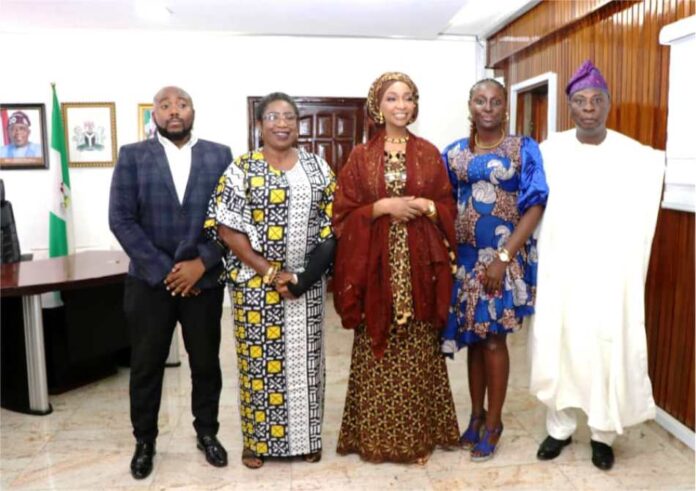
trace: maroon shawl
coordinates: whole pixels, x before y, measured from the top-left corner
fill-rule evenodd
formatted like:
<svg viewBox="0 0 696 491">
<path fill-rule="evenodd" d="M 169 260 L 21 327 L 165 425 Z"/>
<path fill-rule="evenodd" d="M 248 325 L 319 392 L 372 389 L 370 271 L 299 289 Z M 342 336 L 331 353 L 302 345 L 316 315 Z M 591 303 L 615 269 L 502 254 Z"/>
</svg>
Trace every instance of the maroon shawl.
<svg viewBox="0 0 696 491">
<path fill-rule="evenodd" d="M 333 286 L 335 306 L 345 328 L 352 329 L 364 322 L 376 356 L 381 358 L 386 347 L 388 331 L 393 319 L 389 256 L 389 214 L 372 220 L 372 207 L 376 201 L 387 196 L 384 174 L 384 132 L 381 131 L 367 143 L 354 148 L 340 173 L 333 206 L 333 226 L 338 239 Z M 456 210 L 448 177 L 439 152 L 436 147 L 427 141 L 411 134 L 406 149 L 407 182 L 404 194 L 431 199 L 435 202 L 438 214 L 437 224 L 423 215 L 407 223 L 411 273 L 411 282 L 415 320 L 431 323 L 438 330 L 444 326 L 447 317 L 453 280 L 449 252 L 442 239 L 447 239 L 451 249 L 455 244 L 454 221 Z"/>
</svg>

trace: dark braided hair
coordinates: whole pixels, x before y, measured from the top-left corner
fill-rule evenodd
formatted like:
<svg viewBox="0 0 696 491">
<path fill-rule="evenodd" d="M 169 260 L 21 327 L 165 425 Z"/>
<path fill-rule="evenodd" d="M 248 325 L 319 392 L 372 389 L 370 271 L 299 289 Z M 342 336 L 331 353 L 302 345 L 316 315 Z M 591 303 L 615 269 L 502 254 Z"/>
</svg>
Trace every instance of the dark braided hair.
<svg viewBox="0 0 696 491">
<path fill-rule="evenodd" d="M 499 88 L 503 94 L 506 103 L 507 105 L 507 92 L 505 88 L 498 80 L 491 78 L 486 78 L 478 81 L 472 86 L 469 92 L 469 102 L 471 102 L 474 93 L 476 89 L 482 85 L 487 84 L 491 84 Z M 477 132 L 475 123 L 470 115 L 470 123 L 469 148 L 472 153 L 475 151 L 475 137 Z"/>
</svg>

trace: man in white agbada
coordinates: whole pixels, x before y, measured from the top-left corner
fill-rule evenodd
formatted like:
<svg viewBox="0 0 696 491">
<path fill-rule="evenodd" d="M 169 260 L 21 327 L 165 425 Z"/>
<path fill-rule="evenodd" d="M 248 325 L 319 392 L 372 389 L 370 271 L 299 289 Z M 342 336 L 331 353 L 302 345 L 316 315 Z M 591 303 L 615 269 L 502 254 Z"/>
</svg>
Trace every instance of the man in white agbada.
<svg viewBox="0 0 696 491">
<path fill-rule="evenodd" d="M 576 428 L 576 408 L 586 412 L 591 432 L 592 462 L 598 469 L 609 470 L 614 462 L 613 439 L 627 427 L 655 417 L 655 407 L 647 365 L 647 352 L 644 319 L 644 287 L 660 201 L 664 168 L 664 154 L 605 127 L 611 101 L 606 83 L 598 69 L 587 60 L 570 81 L 566 89 L 571 115 L 577 128 L 553 135 L 540 146 L 550 191 L 538 241 L 539 262 L 536 313 L 530 332 L 531 379 L 530 391 L 547 406 L 547 436 L 536 454 L 540 460 L 554 459 L 569 442 Z"/>
</svg>

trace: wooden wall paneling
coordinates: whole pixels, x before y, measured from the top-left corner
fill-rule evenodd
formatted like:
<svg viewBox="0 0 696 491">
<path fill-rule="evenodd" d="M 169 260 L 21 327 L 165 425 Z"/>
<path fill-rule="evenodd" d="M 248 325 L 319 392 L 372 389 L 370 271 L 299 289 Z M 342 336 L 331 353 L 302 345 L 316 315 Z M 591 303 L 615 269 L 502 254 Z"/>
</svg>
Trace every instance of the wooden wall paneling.
<svg viewBox="0 0 696 491">
<path fill-rule="evenodd" d="M 693 406 L 694 394 L 694 386 L 687 367 L 690 365 L 693 372 L 694 360 L 694 326 L 696 321 L 694 299 L 696 293 L 694 281 L 694 271 L 696 267 L 694 259 L 694 245 L 695 225 L 694 214 L 672 212 L 680 218 L 683 233 L 681 235 L 681 249 L 686 252 L 681 258 L 680 265 L 680 272 L 675 290 L 676 301 L 674 306 L 675 316 L 675 321 L 672 327 L 682 335 L 680 348 L 682 352 L 675 355 L 678 359 L 675 369 L 681 373 L 681 384 L 675 387 L 674 397 L 681 399 L 678 405 L 680 412 L 680 419 L 694 428 L 693 411 L 688 413 L 688 407 Z M 685 274 L 684 271 L 691 272 Z"/>
<path fill-rule="evenodd" d="M 668 103 L 669 64 L 669 54 L 667 51 L 664 56 L 660 56 L 656 64 L 658 70 L 660 83 L 656 88 L 658 92 L 657 96 L 653 96 L 653 100 L 657 101 L 657 105 L 653 113 L 653 118 L 657 121 L 651 141 L 655 142 L 655 147 L 662 149 L 666 148 L 667 124 L 666 111 L 663 117 L 661 112 L 662 108 L 667 108 Z M 678 20 L 678 16 L 662 22 L 662 24 L 667 24 Z M 694 8 L 690 15 L 696 13 Z"/>
<path fill-rule="evenodd" d="M 521 17 L 509 24 L 489 38 L 487 49 L 489 63 L 493 65 L 517 52 L 522 50 L 560 29 L 575 22 L 585 16 L 611 2 L 607 0 L 585 0 L 581 1 L 543 1 Z"/>
<path fill-rule="evenodd" d="M 649 351 L 649 371 L 657 404 L 693 430 L 694 424 L 693 412 L 694 400 L 693 370 L 695 313 L 694 308 L 694 214 L 662 209 L 658 222 L 646 287 L 646 329 Z"/>
<path fill-rule="evenodd" d="M 694 301 L 695 292 L 694 277 L 694 271 L 696 267 L 694 260 L 694 242 L 695 224 L 694 215 L 682 213 L 681 216 L 685 230 L 683 247 L 686 251 L 685 260 L 681 266 L 692 274 L 680 274 L 681 281 L 677 286 L 678 293 L 681 297 L 680 306 L 674 309 L 678 314 L 676 326 L 680 326 L 684 336 L 682 343 L 684 350 L 681 360 L 681 367 L 679 367 L 683 374 L 681 386 L 677 387 L 677 394 L 681 396 L 681 420 L 694 429 L 694 415 L 692 410 L 690 414 L 688 407 L 693 407 L 694 395 L 693 379 L 685 368 L 690 365 L 692 373 L 694 368 L 694 328 L 696 316 Z"/>
<path fill-rule="evenodd" d="M 663 384 L 661 396 L 657 404 L 664 407 L 672 414 L 680 419 L 681 413 L 680 408 L 681 397 L 677 393 L 678 389 L 684 387 L 681 378 L 681 372 L 683 372 L 683 360 L 681 357 L 683 354 L 683 330 L 673 328 L 678 318 L 677 313 L 677 308 L 682 307 L 680 300 L 679 295 L 671 295 L 667 294 L 665 302 L 661 305 L 650 306 L 653 308 L 658 308 L 668 310 L 672 313 L 671 318 L 671 323 L 663 324 L 663 326 L 669 326 L 668 330 L 663 328 L 662 332 L 670 331 L 670 341 L 662 355 L 665 361 L 662 365 L 662 369 L 665 373 L 662 378 Z M 676 293 L 679 283 L 679 276 L 677 272 L 674 279 L 675 281 L 672 286 Z M 659 326 L 651 326 L 652 329 L 659 329 Z M 652 356 L 657 356 L 655 352 Z M 678 228 L 677 233 L 681 232 Z M 657 265 L 660 266 L 659 260 Z"/>
<path fill-rule="evenodd" d="M 648 340 L 649 352 L 648 361 L 654 396 L 657 402 L 665 399 L 668 382 L 667 378 L 668 372 L 666 368 L 669 358 L 668 354 L 671 346 L 672 330 L 666 330 L 660 331 L 656 326 L 672 324 L 673 310 L 666 308 L 657 308 L 655 307 L 669 304 L 669 292 L 662 285 L 673 285 L 675 280 L 677 262 L 675 257 L 664 253 L 669 249 L 669 238 L 664 229 L 669 227 L 669 215 L 665 218 L 663 210 L 658 219 L 658 224 L 653 245 L 652 254 L 646 286 L 646 336 Z M 667 412 L 672 412 L 670 408 L 662 406 Z"/>
<path fill-rule="evenodd" d="M 686 420 L 684 421 L 687 426 L 693 429 L 695 424 L 694 417 L 696 411 L 694 401 L 694 394 L 692 390 L 689 396 L 687 394 Z M 695 365 L 692 363 L 690 367 L 689 387 L 694 387 L 695 383 Z M 694 345 L 695 344 L 691 343 L 691 356 L 693 360 L 694 354 Z"/>
<path fill-rule="evenodd" d="M 668 352 L 663 354 L 667 361 L 665 368 L 667 375 L 663 378 L 666 382 L 661 401 L 665 408 L 671 413 L 679 417 L 682 411 L 681 405 L 682 399 L 681 395 L 685 386 L 682 377 L 684 373 L 684 343 L 686 335 L 685 329 L 670 329 L 672 335 L 670 341 Z M 672 321 L 664 326 L 674 326 L 680 323 L 685 308 L 683 294 L 684 278 L 678 275 L 678 271 L 671 286 L 673 291 L 673 297 L 666 302 L 655 308 L 663 308 L 672 312 Z M 671 240 L 681 244 L 686 241 L 686 225 L 669 213 L 670 219 L 665 224 L 666 228 L 673 232 Z M 681 267 L 685 258 L 677 258 L 677 266 Z M 660 260 L 655 264 L 660 268 Z M 655 330 L 659 326 L 650 326 Z M 663 254 L 670 251 L 669 247 Z M 656 270 L 653 274 L 660 274 Z M 682 389 L 681 394 L 678 389 Z"/>
</svg>

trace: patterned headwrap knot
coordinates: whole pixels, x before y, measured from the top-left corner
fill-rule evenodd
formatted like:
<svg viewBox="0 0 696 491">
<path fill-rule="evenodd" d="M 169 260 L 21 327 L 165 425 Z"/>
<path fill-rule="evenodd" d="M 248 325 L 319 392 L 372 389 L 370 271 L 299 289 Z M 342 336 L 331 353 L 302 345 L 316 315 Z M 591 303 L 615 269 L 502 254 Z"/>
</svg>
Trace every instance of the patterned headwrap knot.
<svg viewBox="0 0 696 491">
<path fill-rule="evenodd" d="M 608 86 L 599 69 L 593 64 L 591 60 L 586 60 L 570 79 L 566 87 L 566 94 L 569 96 L 578 91 L 588 88 L 597 88 L 608 92 Z"/>
<path fill-rule="evenodd" d="M 418 113 L 418 102 L 419 96 L 417 87 L 408 75 L 400 72 L 386 72 L 376 79 L 372 84 L 369 91 L 367 99 L 367 105 L 368 113 L 372 120 L 380 124 L 382 123 L 380 116 L 380 110 L 379 108 L 385 85 L 390 82 L 399 81 L 408 85 L 413 93 L 413 99 L 415 104 L 415 108 L 410 123 L 416 120 Z"/>
</svg>

